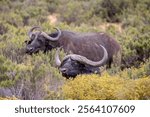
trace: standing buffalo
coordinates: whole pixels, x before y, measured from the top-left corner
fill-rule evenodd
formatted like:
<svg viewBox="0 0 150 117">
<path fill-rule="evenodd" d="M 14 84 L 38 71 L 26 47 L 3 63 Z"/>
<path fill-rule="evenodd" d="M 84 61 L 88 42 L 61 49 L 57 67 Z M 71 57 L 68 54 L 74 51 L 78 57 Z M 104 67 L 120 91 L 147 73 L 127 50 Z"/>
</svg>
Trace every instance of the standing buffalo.
<svg viewBox="0 0 150 117">
<path fill-rule="evenodd" d="M 63 61 L 61 62 L 59 58 L 58 50 L 56 51 L 55 60 L 56 64 L 59 68 L 59 69 L 62 73 L 63 76 L 67 78 L 72 77 L 74 78 L 75 77 L 79 74 L 86 74 L 95 73 L 99 73 L 100 70 L 99 69 L 100 66 L 104 65 L 108 58 L 108 54 L 106 49 L 101 45 L 100 45 L 102 49 L 104 52 L 103 58 L 99 61 L 95 62 L 96 61 L 92 61 L 83 56 L 75 54 L 70 54 L 64 57 Z"/>
<path fill-rule="evenodd" d="M 95 33 L 78 33 L 69 31 L 61 30 L 57 28 L 56 29 L 57 31 L 53 33 L 49 34 L 46 33 L 42 31 L 40 27 L 35 27 L 31 28 L 28 34 L 31 41 L 27 42 L 26 49 L 27 53 L 31 54 L 34 53 L 39 52 L 37 51 L 41 50 L 45 52 L 52 49 L 53 48 L 62 47 L 67 54 L 71 51 L 71 53 L 81 55 L 85 57 L 90 60 L 94 61 L 98 61 L 102 59 L 104 54 L 104 52 L 102 48 L 103 47 L 105 48 L 108 54 L 108 57 L 106 61 L 106 63 L 110 68 L 112 62 L 116 63 L 120 63 L 120 61 L 121 59 L 119 54 L 121 49 L 120 50 L 120 45 L 111 37 L 104 33 L 97 32 Z M 39 29 L 39 31 L 34 31 L 35 29 Z"/>
<path fill-rule="evenodd" d="M 47 51 L 52 49 L 53 47 L 53 45 L 48 43 L 52 40 L 54 39 L 51 38 L 50 40 L 46 33 L 42 32 L 41 33 L 41 28 L 37 26 L 36 26 L 32 28 L 31 28 L 28 33 L 28 35 L 30 39 L 29 41 L 25 41 L 26 43 L 26 53 L 30 54 L 35 53 L 36 53 L 41 50 L 42 51 L 46 52 Z M 59 36 L 56 34 L 58 33 L 54 33 L 49 36 L 56 37 L 57 35 L 57 38 L 55 38 L 56 40 Z M 40 29 L 40 31 L 32 32 L 36 29 Z M 56 30 L 60 31 L 59 29 Z M 60 34 L 62 33 L 60 32 L 59 32 Z"/>
</svg>

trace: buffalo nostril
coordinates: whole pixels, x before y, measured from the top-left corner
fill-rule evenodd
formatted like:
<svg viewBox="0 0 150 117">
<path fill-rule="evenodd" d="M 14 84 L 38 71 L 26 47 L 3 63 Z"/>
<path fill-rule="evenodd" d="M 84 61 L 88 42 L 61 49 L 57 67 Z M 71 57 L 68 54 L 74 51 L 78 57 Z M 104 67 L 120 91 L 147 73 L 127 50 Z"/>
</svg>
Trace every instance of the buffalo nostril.
<svg viewBox="0 0 150 117">
<path fill-rule="evenodd" d="M 59 70 L 63 73 L 66 73 L 67 69 L 66 68 L 62 68 Z"/>
<path fill-rule="evenodd" d="M 32 51 L 33 49 L 31 46 L 29 50 Z"/>
<path fill-rule="evenodd" d="M 32 51 L 33 49 L 33 47 L 28 47 L 27 49 L 28 51 Z"/>
</svg>

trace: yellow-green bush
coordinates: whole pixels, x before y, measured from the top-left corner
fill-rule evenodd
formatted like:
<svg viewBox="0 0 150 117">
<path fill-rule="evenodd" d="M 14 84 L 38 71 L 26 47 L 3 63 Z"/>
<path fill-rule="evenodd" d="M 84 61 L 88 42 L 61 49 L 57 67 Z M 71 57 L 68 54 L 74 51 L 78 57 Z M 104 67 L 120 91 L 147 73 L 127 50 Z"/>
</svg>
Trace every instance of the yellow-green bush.
<svg viewBox="0 0 150 117">
<path fill-rule="evenodd" d="M 123 70 L 121 70 L 115 67 L 111 67 L 113 68 L 107 70 L 110 75 L 114 75 L 125 79 L 138 79 L 143 77 L 147 77 L 150 76 L 150 59 L 146 60 L 146 62 L 141 64 L 142 65 L 137 65 L 140 67 L 136 68 L 137 67 L 126 68 Z"/>
<path fill-rule="evenodd" d="M 150 82 L 150 78 L 142 78 L 137 80 L 125 79 L 118 77 L 114 76 L 110 76 L 107 74 L 102 75 L 104 76 L 94 75 L 81 75 L 76 78 L 77 79 L 67 81 L 65 85 L 63 86 L 63 90 L 64 98 L 67 99 L 78 99 L 83 100 L 87 99 L 89 100 L 93 99 L 100 100 L 104 100 L 113 99 L 111 100 L 118 99 L 150 99 L 150 86 L 148 86 L 149 82 Z"/>
<path fill-rule="evenodd" d="M 150 76 L 145 78 L 139 79 L 138 79 L 136 83 L 137 83 L 136 90 L 137 88 L 137 92 L 139 96 L 138 99 L 143 99 L 141 100 L 150 99 L 150 84 L 149 86 L 150 82 Z"/>
</svg>

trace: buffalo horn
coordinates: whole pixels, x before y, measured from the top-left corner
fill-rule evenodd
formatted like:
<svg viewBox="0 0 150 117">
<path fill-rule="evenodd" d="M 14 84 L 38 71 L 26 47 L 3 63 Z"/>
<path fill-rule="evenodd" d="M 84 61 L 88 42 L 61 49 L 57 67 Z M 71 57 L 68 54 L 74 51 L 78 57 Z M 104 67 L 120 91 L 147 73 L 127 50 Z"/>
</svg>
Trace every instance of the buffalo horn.
<svg viewBox="0 0 150 117">
<path fill-rule="evenodd" d="M 61 30 L 58 28 L 53 28 L 56 29 L 58 32 L 58 36 L 56 37 L 55 38 L 50 36 L 44 32 L 41 33 L 44 37 L 51 41 L 57 41 L 61 35 Z"/>
<path fill-rule="evenodd" d="M 29 38 L 31 38 L 33 33 L 32 34 L 33 30 L 38 29 L 42 30 L 41 29 L 39 26 L 35 26 L 31 28 L 28 33 Z"/>
<path fill-rule="evenodd" d="M 70 58 L 74 60 L 79 61 L 81 63 L 89 65 L 96 67 L 100 67 L 101 66 L 105 63 L 108 58 L 108 54 L 106 49 L 101 45 L 100 45 L 104 51 L 104 55 L 102 59 L 101 60 L 96 62 L 94 61 L 92 61 L 83 56 L 75 54 L 71 54 L 66 56 L 63 60 L 63 61 L 68 58 Z"/>
<path fill-rule="evenodd" d="M 59 47 L 56 51 L 55 58 L 55 62 L 58 67 L 62 64 L 61 63 L 59 56 L 59 49 L 60 51 Z"/>
</svg>

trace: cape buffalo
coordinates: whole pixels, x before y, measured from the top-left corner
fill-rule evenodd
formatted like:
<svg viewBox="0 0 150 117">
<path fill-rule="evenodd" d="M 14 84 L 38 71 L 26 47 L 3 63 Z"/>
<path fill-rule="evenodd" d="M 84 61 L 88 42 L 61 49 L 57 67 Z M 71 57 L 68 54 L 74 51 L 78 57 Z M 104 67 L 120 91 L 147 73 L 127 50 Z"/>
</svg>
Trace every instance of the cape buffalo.
<svg viewBox="0 0 150 117">
<path fill-rule="evenodd" d="M 41 32 L 41 28 L 37 26 L 33 27 L 29 30 L 28 35 L 30 39 L 29 41 L 25 41 L 26 45 L 26 53 L 30 54 L 35 53 L 36 53 L 41 50 L 42 51 L 46 52 L 47 51 L 51 50 L 53 47 L 54 49 L 53 45 L 49 44 L 49 40 L 47 38 L 47 34 L 43 32 Z M 54 34 L 49 35 L 54 37 L 57 36 L 58 36 L 57 33 L 52 33 Z M 33 32 L 35 29 L 39 29 L 39 31 Z"/>
<path fill-rule="evenodd" d="M 121 58 L 118 56 L 120 52 L 121 51 L 120 46 L 115 39 L 104 33 L 97 32 L 89 33 L 79 33 L 68 31 L 58 29 L 60 28 L 55 28 L 57 31 L 53 33 L 49 34 L 46 33 L 42 31 L 40 27 L 32 27 L 28 33 L 30 40 L 27 44 L 26 48 L 27 52 L 31 54 L 39 51 L 40 50 L 44 51 L 50 50 L 53 48 L 62 47 L 67 54 L 71 53 L 81 55 L 93 61 L 97 61 L 102 59 L 103 55 L 103 52 L 100 46 L 98 45 L 101 45 L 107 50 L 108 54 L 108 58 L 106 62 L 106 63 L 110 68 L 112 62 L 116 63 L 120 63 Z M 34 32 L 35 29 L 39 29 L 39 31 L 36 31 Z"/>
<path fill-rule="evenodd" d="M 62 73 L 63 76 L 67 78 L 72 77 L 74 78 L 75 77 L 79 74 L 86 74 L 95 73 L 99 73 L 100 70 L 99 69 L 100 66 L 104 65 L 108 58 L 108 54 L 106 49 L 101 45 L 100 46 L 104 52 L 102 59 L 96 62 L 88 59 L 85 57 L 80 55 L 74 54 L 70 54 L 64 57 L 64 58 L 61 63 L 59 56 L 59 50 L 56 51 L 55 60 L 56 64 L 59 68 L 59 69 Z"/>
</svg>

